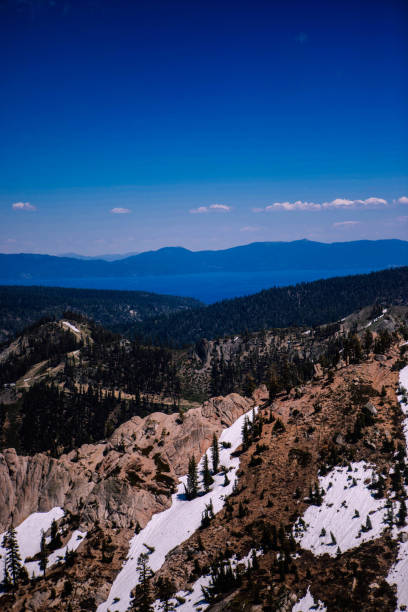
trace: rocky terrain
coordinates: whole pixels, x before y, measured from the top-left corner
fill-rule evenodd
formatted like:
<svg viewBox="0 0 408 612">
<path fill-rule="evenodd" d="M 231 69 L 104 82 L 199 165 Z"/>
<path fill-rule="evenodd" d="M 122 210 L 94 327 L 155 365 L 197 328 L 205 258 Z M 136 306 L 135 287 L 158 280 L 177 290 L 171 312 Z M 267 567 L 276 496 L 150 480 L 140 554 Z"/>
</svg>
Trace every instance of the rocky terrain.
<svg viewBox="0 0 408 612">
<path fill-rule="evenodd" d="M 28 517 L 62 508 L 58 521 L 62 547 L 79 533 L 74 556 L 49 565 L 45 574 L 0 597 L 3 610 L 74 610 L 101 610 L 129 552 L 129 542 L 138 533 L 156 571 L 151 582 L 157 597 L 164 579 L 172 581 L 173 603 L 182 612 L 194 610 L 309 610 L 320 601 L 322 610 L 403 610 L 405 604 L 391 577 L 402 543 L 408 540 L 408 531 L 401 507 L 407 495 L 408 478 L 405 455 L 404 414 L 397 395 L 400 373 L 406 365 L 406 310 L 400 307 L 373 313 L 372 308 L 356 313 L 323 334 L 323 329 L 263 333 L 262 346 L 300 352 L 314 363 L 311 379 L 289 389 L 280 390 L 263 384 L 254 387 L 250 397 L 234 394 L 211 398 L 202 405 L 170 414 L 155 412 L 145 417 L 134 416 L 116 428 L 107 439 L 83 445 L 55 458 L 46 452 L 23 456 L 8 448 L 0 455 L 0 531 L 6 531 L 10 524 L 23 525 Z M 213 499 L 216 512 L 167 553 L 163 563 L 156 564 L 151 517 L 174 507 L 179 478 L 187 473 L 192 455 L 198 461 L 212 443 L 213 436 L 232 430 L 240 418 L 238 446 L 223 450 L 226 463 L 209 492 L 183 506 Z M 187 356 L 204 377 L 216 352 L 226 362 L 235 350 L 246 359 L 261 336 L 226 339 L 194 348 Z M 320 358 L 329 342 L 353 332 L 359 339 L 362 351 L 341 355 L 335 366 Z M 232 567 L 229 581 L 214 579 L 220 567 Z M 230 493 L 219 503 L 224 477 L 231 482 Z M 110 610 L 120 609 L 127 595 L 123 590 Z M 379 353 L 377 339 L 387 337 L 387 346 Z M 368 329 L 372 334 L 371 344 L 363 348 Z M 213 587 L 203 600 L 201 585 Z M 139 581 L 135 572 L 133 586 Z"/>
</svg>

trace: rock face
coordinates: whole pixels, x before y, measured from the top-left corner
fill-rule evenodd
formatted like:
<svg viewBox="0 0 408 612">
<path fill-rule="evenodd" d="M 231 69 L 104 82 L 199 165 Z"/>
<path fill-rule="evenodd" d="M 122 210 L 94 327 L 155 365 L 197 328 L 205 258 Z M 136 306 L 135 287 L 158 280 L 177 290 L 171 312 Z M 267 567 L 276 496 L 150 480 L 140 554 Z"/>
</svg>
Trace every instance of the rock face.
<svg viewBox="0 0 408 612">
<path fill-rule="evenodd" d="M 6 530 L 10 523 L 19 524 L 32 512 L 47 511 L 56 506 L 80 515 L 81 524 L 86 528 L 97 520 L 109 526 L 126 527 L 144 526 L 153 514 L 168 507 L 179 475 L 187 473 L 188 460 L 193 455 L 198 459 L 210 445 L 214 433 L 218 436 L 224 428 L 230 425 L 242 414 L 251 408 L 253 401 L 233 393 L 226 397 L 216 397 L 206 402 L 199 408 L 189 410 L 182 419 L 175 414 L 154 413 L 145 418 L 135 417 L 117 428 L 108 441 L 97 444 L 87 444 L 57 459 L 41 454 L 30 456 L 18 456 L 14 449 L 7 449 L 0 456 L 0 532 Z"/>
</svg>

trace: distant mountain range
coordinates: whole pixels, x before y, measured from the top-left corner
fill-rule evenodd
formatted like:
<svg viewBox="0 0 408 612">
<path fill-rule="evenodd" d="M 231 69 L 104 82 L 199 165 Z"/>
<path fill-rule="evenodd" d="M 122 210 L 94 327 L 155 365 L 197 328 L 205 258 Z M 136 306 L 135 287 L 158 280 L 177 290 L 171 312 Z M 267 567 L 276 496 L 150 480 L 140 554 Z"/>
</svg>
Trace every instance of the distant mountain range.
<svg viewBox="0 0 408 612">
<path fill-rule="evenodd" d="M 152 275 L 196 274 L 202 273 L 280 271 L 289 269 L 304 270 L 349 270 L 365 268 L 369 270 L 408 265 L 408 242 L 399 240 L 360 241 L 327 244 L 305 240 L 289 242 L 260 242 L 218 251 L 201 251 L 195 252 L 179 247 L 168 247 L 153 251 L 145 252 L 114 261 L 106 261 L 102 259 L 83 259 L 33 254 L 0 254 L 0 280 L 5 281 L 39 280 L 96 277 L 113 278 Z"/>
<path fill-rule="evenodd" d="M 120 254 L 117 253 L 113 254 L 103 254 L 96 256 L 88 256 L 79 254 L 72 252 L 66 252 L 68 253 L 63 253 L 57 256 L 59 257 L 76 259 L 83 260 L 97 260 L 112 261 L 116 261 L 124 259 L 139 254 L 139 252 L 131 252 Z"/>
</svg>

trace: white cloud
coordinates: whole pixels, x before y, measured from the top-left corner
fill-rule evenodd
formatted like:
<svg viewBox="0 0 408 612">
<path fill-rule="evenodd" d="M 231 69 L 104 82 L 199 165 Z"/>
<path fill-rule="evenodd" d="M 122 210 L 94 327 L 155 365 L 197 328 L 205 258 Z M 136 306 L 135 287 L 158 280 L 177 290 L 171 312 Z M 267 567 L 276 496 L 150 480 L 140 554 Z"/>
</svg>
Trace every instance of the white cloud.
<svg viewBox="0 0 408 612">
<path fill-rule="evenodd" d="M 203 214 L 213 212 L 230 212 L 232 209 L 232 207 L 226 205 L 220 204 L 213 204 L 209 206 L 201 206 L 195 209 L 190 209 L 189 213 L 194 214 Z"/>
<path fill-rule="evenodd" d="M 400 204 L 408 204 L 408 197 L 404 196 L 400 196 L 402 197 L 399 197 L 397 201 L 399 205 Z"/>
<path fill-rule="evenodd" d="M 12 204 L 12 208 L 15 210 L 19 210 L 34 211 L 36 210 L 36 207 L 28 202 L 17 202 Z"/>
<path fill-rule="evenodd" d="M 202 206 L 195 209 L 190 209 L 189 213 L 190 212 L 192 214 L 203 214 L 209 212 L 209 211 L 208 207 L 204 206 Z"/>
<path fill-rule="evenodd" d="M 229 212 L 231 211 L 231 207 L 226 205 L 220 204 L 213 204 L 208 207 L 212 210 L 214 210 L 224 212 Z"/>
<path fill-rule="evenodd" d="M 268 212 L 276 210 L 283 210 L 287 211 L 300 210 L 319 210 L 321 207 L 321 205 L 313 202 L 304 202 L 299 200 L 292 203 L 287 201 L 285 202 L 276 202 L 266 207 L 264 211 Z"/>
<path fill-rule="evenodd" d="M 114 208 L 113 208 L 109 211 L 113 214 L 126 214 L 131 213 L 131 210 L 127 208 L 116 207 Z"/>
<path fill-rule="evenodd" d="M 278 210 L 289 211 L 313 211 L 325 209 L 352 208 L 369 208 L 379 206 L 384 206 L 388 204 L 386 199 L 374 197 L 370 197 L 363 200 L 359 199 L 352 200 L 344 198 L 337 198 L 330 201 L 319 203 L 298 200 L 294 202 L 284 201 L 286 202 L 275 202 L 272 204 L 267 206 L 263 209 L 255 208 L 252 212 L 269 212 Z"/>
<path fill-rule="evenodd" d="M 360 222 L 358 221 L 345 221 L 343 222 L 339 222 L 333 223 L 333 227 L 338 229 L 342 229 L 351 228 L 355 226 L 360 224 Z"/>
</svg>

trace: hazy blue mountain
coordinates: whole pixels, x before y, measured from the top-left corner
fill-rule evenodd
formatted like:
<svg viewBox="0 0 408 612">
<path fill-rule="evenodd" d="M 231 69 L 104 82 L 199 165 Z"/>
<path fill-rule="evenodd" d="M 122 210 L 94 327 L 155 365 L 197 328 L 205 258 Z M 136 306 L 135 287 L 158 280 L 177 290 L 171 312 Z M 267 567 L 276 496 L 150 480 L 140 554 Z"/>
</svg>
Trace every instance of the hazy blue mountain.
<svg viewBox="0 0 408 612">
<path fill-rule="evenodd" d="M 34 280 L 38 279 L 100 277 L 112 278 L 151 275 L 163 275 L 232 272 L 257 272 L 265 270 L 278 271 L 291 269 L 304 270 L 349 270 L 365 268 L 371 270 L 408 264 L 408 241 L 395 240 L 361 241 L 328 244 L 303 240 L 291 242 L 269 242 L 257 243 L 216 251 L 203 251 L 193 252 L 180 247 L 169 247 L 142 253 L 117 261 L 110 262 L 99 259 L 88 260 L 32 254 L 0 255 L 0 277 L 2 281 Z"/>
<path fill-rule="evenodd" d="M 103 254 L 96 256 L 87 256 L 72 252 L 65 253 L 61 253 L 58 257 L 71 258 L 83 260 L 94 260 L 115 261 L 122 260 L 129 257 L 134 256 L 138 254 L 138 252 L 130 252 L 121 254 L 117 253 L 113 254 Z"/>
</svg>

